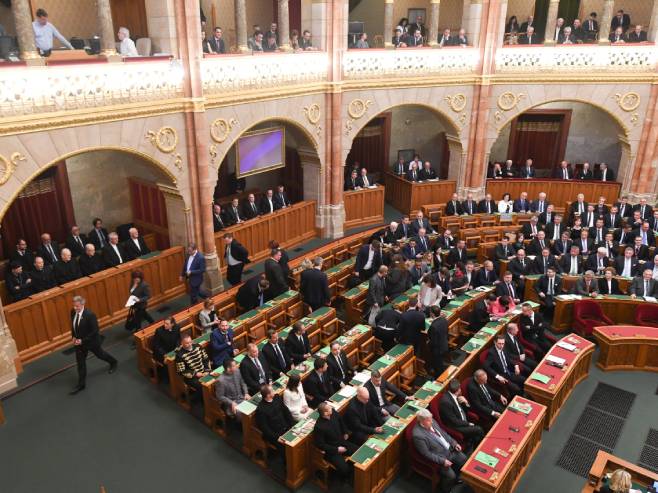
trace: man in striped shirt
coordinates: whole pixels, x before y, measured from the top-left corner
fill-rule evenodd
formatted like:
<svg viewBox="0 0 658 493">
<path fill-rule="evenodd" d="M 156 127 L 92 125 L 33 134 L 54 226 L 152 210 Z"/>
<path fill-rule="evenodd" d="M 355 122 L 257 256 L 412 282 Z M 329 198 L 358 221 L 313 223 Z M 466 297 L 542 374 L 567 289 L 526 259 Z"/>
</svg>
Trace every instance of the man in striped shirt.
<svg viewBox="0 0 658 493">
<path fill-rule="evenodd" d="M 210 364 L 208 356 L 206 352 L 200 345 L 193 343 L 191 336 L 186 334 L 181 337 L 181 346 L 176 352 L 176 369 L 178 374 L 182 376 L 186 384 L 198 391 L 198 395 L 201 395 L 201 386 L 199 379 L 207 375 L 210 371 Z"/>
</svg>

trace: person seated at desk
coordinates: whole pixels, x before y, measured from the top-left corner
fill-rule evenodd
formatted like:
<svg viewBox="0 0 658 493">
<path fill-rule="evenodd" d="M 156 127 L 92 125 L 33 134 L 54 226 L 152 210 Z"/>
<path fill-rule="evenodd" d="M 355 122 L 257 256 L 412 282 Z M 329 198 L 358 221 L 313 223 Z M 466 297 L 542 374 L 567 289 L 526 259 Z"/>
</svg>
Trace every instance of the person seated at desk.
<svg viewBox="0 0 658 493">
<path fill-rule="evenodd" d="M 618 280 L 614 278 L 615 272 L 614 268 L 610 267 L 607 267 L 604 272 L 604 277 L 598 280 L 598 289 L 600 294 L 605 295 L 622 295 L 619 285 Z"/>
<path fill-rule="evenodd" d="M 523 166 L 520 170 L 519 177 L 521 178 L 530 179 L 535 177 L 535 170 L 533 166 L 533 160 L 529 158 L 527 158 L 524 167 Z"/>
<path fill-rule="evenodd" d="M 495 162 L 492 167 L 488 174 L 488 178 L 497 179 L 502 179 L 503 177 L 503 171 L 500 163 L 496 162 Z"/>
<path fill-rule="evenodd" d="M 392 394 L 400 400 L 409 401 L 414 400 L 414 398 L 405 394 L 394 385 L 383 378 L 378 370 L 373 370 L 370 375 L 370 379 L 362 386 L 369 392 L 370 403 L 374 405 L 384 417 L 392 416 L 401 408 L 389 399 L 388 393 Z"/>
<path fill-rule="evenodd" d="M 127 261 L 136 259 L 142 256 L 150 253 L 150 250 L 146 244 L 143 237 L 141 237 L 137 228 L 129 228 L 129 239 L 124 242 L 123 246 Z"/>
<path fill-rule="evenodd" d="M 411 225 L 414 233 L 417 235 L 421 229 L 425 229 L 428 234 L 432 234 L 435 232 L 428 219 L 424 217 L 423 211 L 417 211 L 416 216 Z"/>
<path fill-rule="evenodd" d="M 552 252 L 559 258 L 558 262 L 560 262 L 560 270 L 562 269 L 561 262 L 565 255 L 568 256 L 570 252 L 573 245 L 573 241 L 570 237 L 570 233 L 567 231 L 563 231 L 560 236 L 560 239 L 553 242 L 552 247 Z"/>
<path fill-rule="evenodd" d="M 385 227 L 380 236 L 380 241 L 386 245 L 392 245 L 396 243 L 399 239 L 400 231 L 399 224 L 393 220 L 386 229 Z"/>
<path fill-rule="evenodd" d="M 448 216 L 460 215 L 464 214 L 461 202 L 458 199 L 457 193 L 453 193 L 450 201 L 447 202 L 445 209 L 445 215 Z"/>
<path fill-rule="evenodd" d="M 11 254 L 9 258 L 10 263 L 17 262 L 22 265 L 24 271 L 26 272 L 32 270 L 33 268 L 35 258 L 32 252 L 28 250 L 27 241 L 21 238 L 17 242 L 16 248 Z"/>
<path fill-rule="evenodd" d="M 594 272 L 598 275 L 602 275 L 604 271 L 609 265 L 609 259 L 607 255 L 607 250 L 603 247 L 599 247 L 594 255 L 589 255 L 585 263 L 585 269 L 590 270 Z"/>
<path fill-rule="evenodd" d="M 555 171 L 554 178 L 565 180 L 569 180 L 573 179 L 573 174 L 571 170 L 567 161 L 563 160 L 560 164 L 560 167 Z"/>
<path fill-rule="evenodd" d="M 319 417 L 314 425 L 313 435 L 315 446 L 323 452 L 325 460 L 334 466 L 338 475 L 343 482 L 348 480 L 351 472 L 351 468 L 344 456 L 350 456 L 356 452 L 359 447 L 350 441 L 347 429 L 340 414 L 334 411 L 331 405 L 326 402 L 321 402 L 318 407 Z"/>
<path fill-rule="evenodd" d="M 594 176 L 592 170 L 590 169 L 590 165 L 588 162 L 584 162 L 582 166 L 581 170 L 576 173 L 576 179 L 579 180 L 593 180 Z"/>
<path fill-rule="evenodd" d="M 633 210 L 631 219 L 627 219 L 627 221 L 631 226 L 633 230 L 633 235 L 636 236 L 638 231 L 641 227 L 644 221 L 641 216 L 641 212 L 637 210 Z"/>
<path fill-rule="evenodd" d="M 352 432 L 351 441 L 359 446 L 366 442 L 370 435 L 377 434 L 383 434 L 384 417 L 378 408 L 370 402 L 370 397 L 369 390 L 362 386 L 357 388 L 356 396 L 350 402 L 345 413 L 345 421 L 349 430 Z"/>
<path fill-rule="evenodd" d="M 488 350 L 484 365 L 484 369 L 491 378 L 495 378 L 500 384 L 506 387 L 510 394 L 515 395 L 519 395 L 523 393 L 523 387 L 525 380 L 524 376 L 519 365 L 513 363 L 512 355 L 505 349 L 505 335 L 500 334 L 495 337 L 494 345 Z"/>
<path fill-rule="evenodd" d="M 527 248 L 527 253 L 530 255 L 539 256 L 545 247 L 547 250 L 549 242 L 546 239 L 546 234 L 543 230 L 539 230 L 534 238 L 530 242 Z"/>
<path fill-rule="evenodd" d="M 236 356 L 240 351 L 233 346 L 234 331 L 229 326 L 228 320 L 223 319 L 214 320 L 215 327 L 210 335 L 209 349 L 213 368 L 217 368 L 221 367 L 226 359 Z M 206 302 L 211 300 L 205 300 L 204 307 Z"/>
<path fill-rule="evenodd" d="M 246 385 L 238 368 L 237 362 L 232 358 L 228 358 L 223 362 L 224 372 L 218 377 L 214 387 L 215 395 L 226 414 L 230 417 L 240 417 L 237 408 L 239 404 L 251 398 Z"/>
<path fill-rule="evenodd" d="M 528 199 L 528 195 L 525 191 L 521 193 L 519 199 L 514 200 L 513 205 L 513 212 L 520 213 L 526 213 L 530 211 L 530 202 Z"/>
<path fill-rule="evenodd" d="M 628 471 L 621 469 L 616 469 L 610 476 L 609 482 L 602 485 L 598 492 L 599 493 L 628 493 L 631 491 L 632 483 L 632 476 Z"/>
<path fill-rule="evenodd" d="M 422 254 L 419 254 L 419 256 L 413 259 L 413 265 L 411 265 L 408 269 L 410 280 L 412 285 L 417 285 L 421 280 L 424 274 L 423 266 L 422 261 Z M 412 261 L 409 261 L 410 264 Z"/>
<path fill-rule="evenodd" d="M 475 285 L 476 287 L 485 286 L 492 286 L 500 283 L 499 282 L 498 277 L 492 261 L 490 260 L 485 260 L 483 263 L 483 267 L 479 269 L 476 274 Z"/>
<path fill-rule="evenodd" d="M 220 322 L 215 309 L 214 302 L 209 298 L 203 301 L 203 309 L 199 313 L 198 318 L 198 322 L 202 330 L 202 333 L 210 332 L 215 328 L 219 326 Z M 220 366 L 222 362 L 221 361 L 215 366 Z"/>
<path fill-rule="evenodd" d="M 292 416 L 295 421 L 300 421 L 309 417 L 314 410 L 308 406 L 306 398 L 300 376 L 297 374 L 292 374 L 289 378 L 283 393 L 283 401 L 285 405 L 289 410 Z"/>
<path fill-rule="evenodd" d="M 408 181 L 415 182 L 421 181 L 420 180 L 420 174 L 416 166 L 416 162 L 411 162 L 410 165 L 410 169 L 406 172 L 405 177 Z"/>
<path fill-rule="evenodd" d="M 606 251 L 606 255 L 612 265 L 619 252 L 619 247 L 618 243 L 614 241 L 612 232 L 608 230 L 605 234 L 604 241 L 600 246 Z"/>
<path fill-rule="evenodd" d="M 539 223 L 543 228 L 547 229 L 550 224 L 556 222 L 558 215 L 554 211 L 554 207 L 552 204 L 548 204 L 543 212 L 538 214 Z M 566 223 L 561 224 L 566 228 Z M 562 219 L 562 216 L 559 218 Z"/>
<path fill-rule="evenodd" d="M 494 420 L 498 419 L 505 408 L 507 404 L 507 398 L 487 384 L 488 376 L 484 370 L 478 368 L 474 373 L 472 378 L 467 387 L 467 393 L 473 408 L 480 416 L 485 416 Z"/>
<path fill-rule="evenodd" d="M 601 216 L 595 220 L 595 224 L 594 228 L 589 228 L 589 234 L 593 241 L 596 248 L 602 245 L 605 239 L 605 236 L 608 230 L 604 228 L 604 220 Z"/>
<path fill-rule="evenodd" d="M 513 164 L 513 160 L 509 159 L 505 161 L 505 165 L 502 169 L 503 177 L 506 178 L 514 178 L 518 175 L 514 169 Z"/>
<path fill-rule="evenodd" d="M 17 262 L 10 263 L 10 269 L 5 278 L 5 282 L 6 288 L 10 295 L 13 303 L 27 298 L 32 294 L 32 280 L 29 274 L 23 271 L 23 266 Z"/>
<path fill-rule="evenodd" d="M 465 241 L 459 238 L 455 247 L 450 250 L 446 258 L 446 262 L 449 266 L 454 267 L 458 263 L 465 263 L 467 260 L 467 254 L 468 254 Z"/>
<path fill-rule="evenodd" d="M 658 254 L 656 254 L 652 262 L 649 262 L 645 263 L 643 267 L 645 270 L 648 269 L 652 271 L 652 278 L 656 280 L 658 280 Z"/>
<path fill-rule="evenodd" d="M 515 309 L 515 305 L 514 301 L 509 296 L 505 295 L 497 297 L 495 301 L 493 300 L 489 300 L 491 301 L 488 307 L 490 313 L 492 317 L 499 318 L 505 317 L 509 314 Z"/>
<path fill-rule="evenodd" d="M 492 194 L 486 193 L 485 198 L 478 203 L 478 212 L 485 214 L 493 214 L 496 210 L 496 205 L 492 198 Z"/>
<path fill-rule="evenodd" d="M 546 273 L 539 278 L 535 284 L 534 288 L 539 298 L 539 301 L 543 308 L 542 310 L 548 319 L 552 319 L 555 303 L 555 297 L 562 294 L 562 279 L 557 274 L 557 266 L 549 266 L 546 271 Z"/>
<path fill-rule="evenodd" d="M 551 204 L 548 202 L 546 192 L 539 192 L 537 200 L 531 201 L 530 207 L 530 211 L 540 216 L 542 213 L 546 212 L 548 208 Z M 545 222 L 541 224 L 546 224 Z"/>
<path fill-rule="evenodd" d="M 521 291 L 513 277 L 512 273 L 507 270 L 503 276 L 503 281 L 496 286 L 495 293 L 490 294 L 497 298 L 497 297 L 506 296 L 515 304 L 520 303 L 521 301 Z"/>
<path fill-rule="evenodd" d="M 424 161 L 423 168 L 419 171 L 418 176 L 419 174 L 419 180 L 424 181 L 438 179 L 435 170 L 431 166 L 430 161 Z"/>
<path fill-rule="evenodd" d="M 254 194 L 249 194 L 246 202 L 243 203 L 242 208 L 242 212 L 241 217 L 247 220 L 256 218 L 260 215 L 260 211 L 258 206 L 256 203 Z"/>
<path fill-rule="evenodd" d="M 583 273 L 583 263 L 582 258 L 580 254 L 580 247 L 574 243 L 570 248 L 568 255 L 563 255 L 560 261 L 560 268 L 563 274 L 568 275 L 579 275 Z"/>
<path fill-rule="evenodd" d="M 213 231 L 216 232 L 223 230 L 227 226 L 221 206 L 218 204 L 213 204 Z"/>
<path fill-rule="evenodd" d="M 456 379 L 452 379 L 448 384 L 448 388 L 441 398 L 439 404 L 439 412 L 442 422 L 449 428 L 460 433 L 464 436 L 465 446 L 464 452 L 469 456 L 471 451 L 475 449 L 484 436 L 484 432 L 481 427 L 468 420 L 468 413 L 470 409 L 470 404 L 464 395 L 462 395 L 460 382 Z"/>
<path fill-rule="evenodd" d="M 281 396 L 275 394 L 270 384 L 264 384 L 260 390 L 262 398 L 256 409 L 255 416 L 256 423 L 262 434 L 265 441 L 276 447 L 279 451 L 283 451 L 283 446 L 279 441 L 279 437 L 288 431 L 296 423 L 292 415 L 289 410 L 285 405 Z"/>
<path fill-rule="evenodd" d="M 498 266 L 500 261 L 508 261 L 513 259 L 516 255 L 516 250 L 510 245 L 509 238 L 506 234 L 496 246 L 494 252 L 494 263 Z"/>
<path fill-rule="evenodd" d="M 478 208 L 477 204 L 473 198 L 473 194 L 469 192 L 466 199 L 462 203 L 462 208 L 463 214 L 472 215 L 478 213 Z"/>
<path fill-rule="evenodd" d="M 642 244 L 642 237 L 636 236 L 633 241 L 633 247 L 634 255 L 640 263 L 646 262 L 646 261 L 650 260 L 650 251 L 647 245 Z"/>
<path fill-rule="evenodd" d="M 210 373 L 210 361 L 206 352 L 199 344 L 193 342 L 191 335 L 186 333 L 181 336 L 181 346 L 176 350 L 175 357 L 176 371 L 183 379 L 186 384 L 196 390 L 198 396 L 200 396 L 202 388 L 199 379 Z"/>
<path fill-rule="evenodd" d="M 547 247 L 543 247 L 541 251 L 540 255 L 537 256 L 533 262 L 533 273 L 542 275 L 546 274 L 548 269 L 552 267 L 556 272 L 558 269 L 558 264 L 555 256 L 550 253 L 550 249 Z"/>
<path fill-rule="evenodd" d="M 376 184 L 376 183 L 369 178 L 367 173 L 367 169 L 365 167 L 360 170 L 360 174 L 357 179 L 357 183 L 360 188 L 366 188 Z"/>
<path fill-rule="evenodd" d="M 242 214 L 242 213 L 239 209 L 239 202 L 237 198 L 234 198 L 229 206 L 225 210 L 226 222 L 228 226 L 241 223 L 246 219 Z"/>
<path fill-rule="evenodd" d="M 39 256 L 37 256 L 34 261 L 34 268 L 28 273 L 32 281 L 31 283 L 32 295 L 55 287 L 57 284 L 53 271 L 52 266 L 45 264 L 43 258 Z"/>
<path fill-rule="evenodd" d="M 572 289 L 572 294 L 576 294 L 581 296 L 585 296 L 594 298 L 598 296 L 598 283 L 595 277 L 595 273 L 591 270 L 587 270 L 582 277 L 577 280 L 576 283 Z"/>
<path fill-rule="evenodd" d="M 605 163 L 600 163 L 598 172 L 595 172 L 595 179 L 606 182 L 611 181 L 615 181 L 614 171 L 608 168 L 608 165 Z"/>
<path fill-rule="evenodd" d="M 67 248 L 63 248 L 60 253 L 61 259 L 53 265 L 53 270 L 57 284 L 61 285 L 78 279 L 82 277 L 78 263 L 72 259 L 71 251 Z"/>
<path fill-rule="evenodd" d="M 525 303 L 521 306 L 522 312 L 519 323 L 524 339 L 535 346 L 537 349 L 537 357 L 541 357 L 549 351 L 553 344 L 545 335 L 545 330 L 548 326 L 543 317 L 538 313 L 534 312 L 530 304 Z"/>
<path fill-rule="evenodd" d="M 430 250 L 432 246 L 432 243 L 430 239 L 427 235 L 427 231 L 423 226 L 417 230 L 417 235 L 414 239 L 419 253 L 423 254 Z M 424 221 L 428 221 L 425 218 Z"/>
<path fill-rule="evenodd" d="M 326 360 L 322 357 L 315 357 L 313 365 L 313 370 L 308 376 L 305 382 L 306 393 L 310 398 L 308 401 L 309 407 L 316 408 L 323 402 L 329 399 L 332 394 L 332 386 L 328 374 L 328 365 Z"/>
<path fill-rule="evenodd" d="M 393 169 L 393 173 L 401 177 L 405 175 L 407 170 L 407 166 L 405 164 L 404 160 L 401 156 L 398 160 L 398 162 L 394 165 Z"/>
<path fill-rule="evenodd" d="M 80 256 L 78 260 L 81 276 L 88 276 L 97 273 L 104 269 L 103 261 L 100 255 L 97 254 L 94 244 L 88 243 L 85 247 L 84 253 Z"/>
<path fill-rule="evenodd" d="M 634 277 L 629 289 L 629 293 L 632 298 L 643 297 L 654 297 L 658 296 L 658 281 L 654 280 L 652 276 L 654 272 L 650 269 L 643 269 L 641 276 Z"/>
<path fill-rule="evenodd" d="M 509 193 L 504 193 L 502 199 L 498 203 L 498 212 L 502 214 L 508 214 L 513 212 L 513 202 Z"/>
<path fill-rule="evenodd" d="M 109 239 L 107 244 L 103 248 L 102 255 L 104 263 L 107 267 L 113 267 L 121 264 L 127 261 L 127 257 L 123 247 L 118 241 L 119 239 L 116 232 L 111 232 L 108 237 Z"/>
<path fill-rule="evenodd" d="M 443 250 L 447 251 L 455 246 L 455 240 L 450 229 L 446 229 L 436 240 L 435 243 L 434 248 L 439 248 Z"/>
<path fill-rule="evenodd" d="M 647 41 L 647 33 L 642 29 L 642 25 L 637 24 L 632 31 L 628 30 L 626 37 L 626 43 L 642 43 Z"/>
<path fill-rule="evenodd" d="M 419 454 L 432 463 L 438 470 L 440 476 L 439 491 L 443 493 L 450 493 L 457 482 L 461 469 L 466 462 L 467 458 L 462 451 L 461 447 L 448 433 L 444 431 L 434 419 L 430 411 L 426 409 L 421 409 L 416 412 L 416 424 L 412 431 L 413 445 Z"/>
<path fill-rule="evenodd" d="M 629 246 L 624 249 L 624 256 L 618 256 L 614 261 L 614 267 L 619 276 L 630 278 L 638 275 L 640 268 L 640 263 L 638 258 L 634 255 L 635 251 L 633 247 Z"/>
<path fill-rule="evenodd" d="M 272 213 L 276 210 L 276 205 L 274 199 L 274 194 L 272 189 L 268 189 L 265 194 L 261 199 L 260 204 L 260 213 L 263 215 Z"/>
<path fill-rule="evenodd" d="M 525 249 L 521 248 L 516 251 L 516 257 L 509 262 L 508 267 L 508 271 L 512 273 L 514 279 L 518 284 L 519 287 L 518 298 L 522 300 L 525 290 L 525 280 L 527 276 L 532 274 L 532 264 L 526 257 Z"/>
<path fill-rule="evenodd" d="M 609 35 L 608 39 L 610 43 L 616 43 L 621 44 L 626 42 L 623 29 L 620 27 L 615 28 L 617 29 L 612 30 L 612 31 Z"/>
<path fill-rule="evenodd" d="M 65 241 L 65 245 L 72 253 L 73 257 L 77 259 L 79 257 L 84 254 L 85 249 L 84 245 L 88 242 L 86 236 L 80 233 L 80 228 L 76 225 L 71 228 L 71 234 L 68 235 Z"/>
<path fill-rule="evenodd" d="M 328 374 L 329 380 L 332 385 L 335 392 L 339 390 L 351 381 L 354 374 L 354 370 L 345 352 L 341 347 L 340 343 L 333 341 L 330 346 L 330 353 L 326 358 L 328 366 Z"/>
<path fill-rule="evenodd" d="M 350 175 L 345 181 L 344 187 L 344 191 L 349 191 L 356 190 L 360 189 L 360 188 L 357 183 L 358 178 L 358 174 L 356 170 L 352 171 Z"/>
<path fill-rule="evenodd" d="M 292 361 L 285 347 L 280 342 L 278 332 L 274 329 L 270 329 L 268 332 L 268 338 L 267 343 L 262 346 L 262 353 L 266 360 L 271 372 L 273 380 L 277 380 L 283 373 L 287 373 L 292 367 Z"/>
<path fill-rule="evenodd" d="M 521 229 L 523 233 L 525 238 L 534 239 L 541 230 L 542 232 L 542 227 L 539 221 L 539 216 L 533 215 L 530 219 L 530 221 L 524 224 Z"/>
<path fill-rule="evenodd" d="M 515 323 L 509 323 L 506 328 L 505 337 L 505 348 L 512 357 L 515 364 L 517 364 L 521 367 L 523 374 L 530 374 L 536 367 L 538 363 L 527 355 L 524 347 L 518 338 L 519 332 L 519 326 Z"/>
<path fill-rule="evenodd" d="M 645 246 L 650 247 L 655 246 L 655 236 L 654 232 L 651 228 L 651 224 L 645 220 L 639 228 L 634 231 L 635 237 L 641 239 L 641 244 Z"/>
</svg>

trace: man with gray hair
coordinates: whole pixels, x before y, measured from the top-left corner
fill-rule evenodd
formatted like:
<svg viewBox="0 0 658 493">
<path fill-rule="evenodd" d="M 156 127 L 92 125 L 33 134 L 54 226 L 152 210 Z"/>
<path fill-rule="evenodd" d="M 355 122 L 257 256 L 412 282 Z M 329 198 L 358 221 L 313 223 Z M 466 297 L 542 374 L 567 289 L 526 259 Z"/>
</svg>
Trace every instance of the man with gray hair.
<svg viewBox="0 0 658 493">
<path fill-rule="evenodd" d="M 103 248 L 103 252 L 102 254 L 104 262 L 107 267 L 113 267 L 121 264 L 125 262 L 127 257 L 122 245 L 120 245 L 118 236 L 116 232 L 111 232 L 108 236 L 110 241 Z"/>
<path fill-rule="evenodd" d="M 78 377 L 78 384 L 69 394 L 74 395 L 85 389 L 86 383 L 86 361 L 88 352 L 92 352 L 97 358 L 108 363 L 109 367 L 108 373 L 113 374 L 116 370 L 118 363 L 116 359 L 102 349 L 101 345 L 102 341 L 100 336 L 98 323 L 96 315 L 90 310 L 85 307 L 85 299 L 81 296 L 74 296 L 73 301 L 73 308 L 71 312 L 71 329 L 72 341 L 75 349 Z"/>
<path fill-rule="evenodd" d="M 310 306 L 312 312 L 321 307 L 329 305 L 331 298 L 327 275 L 322 270 L 323 258 L 318 256 L 313 259 L 313 268 L 304 270 L 300 276 L 300 292 L 303 301 Z"/>
<path fill-rule="evenodd" d="M 458 478 L 460 471 L 467 459 L 461 451 L 461 446 L 446 432 L 441 428 L 427 409 L 421 409 L 416 414 L 417 422 L 412 433 L 413 443 L 419 454 L 437 466 L 440 477 L 439 492 L 444 493 L 450 493 Z"/>
<path fill-rule="evenodd" d="M 120 27 L 118 31 L 117 36 L 120 41 L 119 53 L 125 57 L 134 57 L 139 56 L 135 43 L 130 39 L 130 34 L 129 30 L 125 27 Z"/>
</svg>

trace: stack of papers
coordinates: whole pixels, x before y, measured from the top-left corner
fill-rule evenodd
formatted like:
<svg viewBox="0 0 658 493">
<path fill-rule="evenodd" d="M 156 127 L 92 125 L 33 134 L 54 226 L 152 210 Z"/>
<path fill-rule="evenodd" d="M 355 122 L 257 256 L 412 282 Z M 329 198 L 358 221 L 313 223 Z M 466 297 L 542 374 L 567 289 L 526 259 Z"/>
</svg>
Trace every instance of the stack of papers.
<svg viewBox="0 0 658 493">
<path fill-rule="evenodd" d="M 571 352 L 573 352 L 576 348 L 576 346 L 563 341 L 559 341 L 556 345 L 559 347 L 560 347 Z"/>
<path fill-rule="evenodd" d="M 546 361 L 548 364 L 552 364 L 554 366 L 560 367 L 560 368 L 564 366 L 566 362 L 566 360 L 562 358 L 560 358 L 556 356 L 551 355 L 547 355 L 546 357 Z"/>
<path fill-rule="evenodd" d="M 646 296 L 644 297 L 645 301 L 654 303 L 658 302 L 658 300 L 654 297 Z"/>
<path fill-rule="evenodd" d="M 365 384 L 370 378 L 370 371 L 366 370 L 364 370 L 364 371 L 356 373 L 353 378 L 353 380 L 358 382 L 360 384 Z"/>
<path fill-rule="evenodd" d="M 349 398 L 353 397 L 356 394 L 357 390 L 356 388 L 350 385 L 346 385 L 345 387 L 341 388 L 338 394 L 344 397 Z"/>
</svg>

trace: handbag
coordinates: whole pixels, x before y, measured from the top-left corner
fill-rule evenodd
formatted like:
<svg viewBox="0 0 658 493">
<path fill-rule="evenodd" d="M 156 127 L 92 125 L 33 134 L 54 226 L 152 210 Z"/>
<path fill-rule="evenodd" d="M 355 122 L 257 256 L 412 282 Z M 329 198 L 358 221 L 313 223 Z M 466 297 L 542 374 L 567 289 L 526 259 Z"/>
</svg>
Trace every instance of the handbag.
<svg viewBox="0 0 658 493">
<path fill-rule="evenodd" d="M 128 313 L 124 326 L 125 330 L 132 332 L 135 328 L 136 318 L 136 312 L 134 308 L 135 307 L 130 307 Z"/>
</svg>

